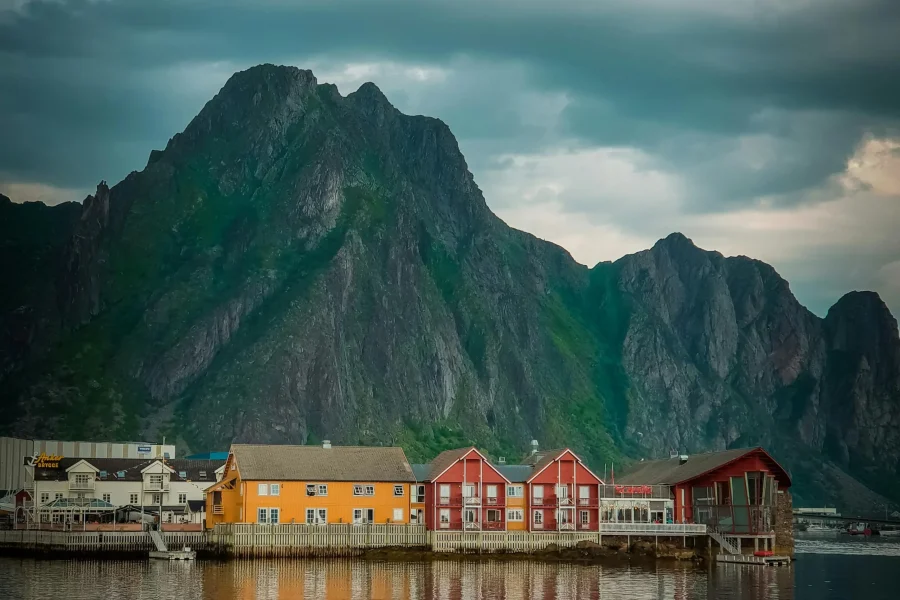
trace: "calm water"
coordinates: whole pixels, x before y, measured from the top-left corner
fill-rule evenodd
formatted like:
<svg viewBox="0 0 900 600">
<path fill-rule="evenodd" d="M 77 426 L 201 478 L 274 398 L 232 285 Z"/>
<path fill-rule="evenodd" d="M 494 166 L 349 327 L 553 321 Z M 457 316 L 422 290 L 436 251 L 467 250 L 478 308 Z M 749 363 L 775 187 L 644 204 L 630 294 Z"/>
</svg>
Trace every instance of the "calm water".
<svg viewBox="0 0 900 600">
<path fill-rule="evenodd" d="M 242 561 L 215 563 L 40 561 L 0 558 L 0 599 L 22 600 L 114 600 L 125 599 L 196 600 L 282 600 L 292 598 L 354 599 L 377 598 L 440 600 L 458 599 L 491 600 L 530 598 L 735 599 L 897 599 L 900 573 L 900 541 L 805 537 L 798 540 L 796 564 L 786 568 L 722 565 L 706 568 L 677 563 L 587 566 L 520 561 L 472 561 L 386 562 L 351 560 Z"/>
</svg>

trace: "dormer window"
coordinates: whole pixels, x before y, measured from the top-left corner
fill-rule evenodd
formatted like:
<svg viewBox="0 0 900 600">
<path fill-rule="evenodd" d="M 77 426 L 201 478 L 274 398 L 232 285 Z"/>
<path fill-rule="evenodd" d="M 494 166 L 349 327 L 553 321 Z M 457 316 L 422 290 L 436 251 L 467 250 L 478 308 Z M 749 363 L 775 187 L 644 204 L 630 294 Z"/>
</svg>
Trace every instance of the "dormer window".
<svg viewBox="0 0 900 600">
<path fill-rule="evenodd" d="M 203 480 L 207 478 L 207 471 L 203 470 L 202 469 L 199 473 L 199 477 L 202 481 Z"/>
<path fill-rule="evenodd" d="M 187 477 L 186 471 L 179 471 L 179 477 L 183 479 L 186 479 Z"/>
</svg>

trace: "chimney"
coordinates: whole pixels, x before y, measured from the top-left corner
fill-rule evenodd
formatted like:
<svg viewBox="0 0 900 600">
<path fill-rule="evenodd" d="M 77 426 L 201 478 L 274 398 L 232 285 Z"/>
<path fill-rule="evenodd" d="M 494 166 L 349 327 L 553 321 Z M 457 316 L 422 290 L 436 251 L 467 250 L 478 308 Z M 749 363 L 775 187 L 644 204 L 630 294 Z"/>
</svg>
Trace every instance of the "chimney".
<svg viewBox="0 0 900 600">
<path fill-rule="evenodd" d="M 538 441 L 533 439 L 531 442 L 531 447 L 532 447 L 531 451 L 531 455 L 535 455 L 538 451 Z"/>
<path fill-rule="evenodd" d="M 689 455 L 683 454 L 679 456 L 679 464 L 683 465 L 684 464 L 688 461 L 688 456 Z"/>
<path fill-rule="evenodd" d="M 325 449 L 331 449 L 331 444 L 330 440 L 323 440 L 322 447 Z"/>
</svg>

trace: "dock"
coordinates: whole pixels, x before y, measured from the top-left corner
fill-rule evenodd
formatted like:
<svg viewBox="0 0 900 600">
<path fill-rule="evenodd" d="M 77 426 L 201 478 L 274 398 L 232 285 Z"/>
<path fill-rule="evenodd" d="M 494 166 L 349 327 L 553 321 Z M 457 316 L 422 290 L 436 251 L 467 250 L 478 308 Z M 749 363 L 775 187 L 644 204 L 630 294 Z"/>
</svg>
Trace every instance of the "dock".
<svg viewBox="0 0 900 600">
<path fill-rule="evenodd" d="M 760 556 L 741 554 L 718 554 L 716 557 L 716 562 L 723 563 L 742 564 L 746 564 L 764 566 L 773 566 L 788 565 L 791 561 L 791 557 L 787 556 Z"/>
</svg>

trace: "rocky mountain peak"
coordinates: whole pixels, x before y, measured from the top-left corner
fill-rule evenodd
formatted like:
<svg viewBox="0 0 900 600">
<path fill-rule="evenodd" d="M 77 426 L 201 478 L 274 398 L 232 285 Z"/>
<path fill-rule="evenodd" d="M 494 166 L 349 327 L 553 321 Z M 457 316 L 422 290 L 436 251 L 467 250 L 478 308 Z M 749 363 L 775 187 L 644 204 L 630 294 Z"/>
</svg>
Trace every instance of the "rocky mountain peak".
<svg viewBox="0 0 900 600">
<path fill-rule="evenodd" d="M 885 303 L 876 292 L 866 291 L 854 291 L 844 295 L 838 302 L 829 309 L 825 319 L 825 327 L 829 337 L 831 349 L 870 355 L 887 351 L 898 344 L 898 324 Z"/>
</svg>

